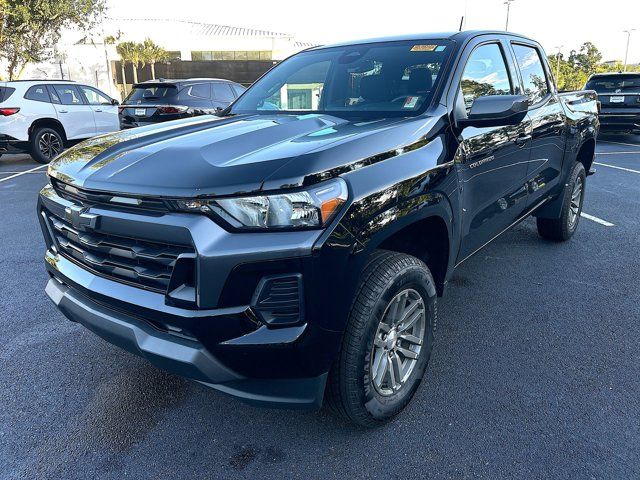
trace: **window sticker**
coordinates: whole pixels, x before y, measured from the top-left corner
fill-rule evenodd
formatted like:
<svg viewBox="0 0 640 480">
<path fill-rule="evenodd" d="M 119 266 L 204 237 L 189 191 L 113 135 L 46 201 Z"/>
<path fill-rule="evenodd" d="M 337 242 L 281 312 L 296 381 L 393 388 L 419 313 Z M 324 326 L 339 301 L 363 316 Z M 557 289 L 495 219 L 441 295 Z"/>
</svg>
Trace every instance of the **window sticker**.
<svg viewBox="0 0 640 480">
<path fill-rule="evenodd" d="M 408 109 L 414 109 L 420 99 L 420 96 L 408 96 L 405 101 L 403 105 L 403 108 Z"/>
<path fill-rule="evenodd" d="M 414 45 L 411 49 L 410 51 L 415 52 L 430 52 L 436 50 L 437 46 L 438 45 Z"/>
<path fill-rule="evenodd" d="M 438 45 L 435 50 L 436 52 L 440 52 L 445 50 L 446 46 L 444 45 Z"/>
</svg>

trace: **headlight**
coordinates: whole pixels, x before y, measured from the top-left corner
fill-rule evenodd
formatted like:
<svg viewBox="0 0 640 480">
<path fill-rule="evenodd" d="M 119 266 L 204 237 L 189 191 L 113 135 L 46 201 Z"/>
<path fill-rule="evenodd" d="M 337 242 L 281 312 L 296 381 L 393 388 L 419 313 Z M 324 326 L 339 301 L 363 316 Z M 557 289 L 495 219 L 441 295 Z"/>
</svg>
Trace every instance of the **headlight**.
<svg viewBox="0 0 640 480">
<path fill-rule="evenodd" d="M 327 224 L 331 220 L 348 197 L 347 183 L 339 177 L 306 190 L 297 192 L 215 199 L 180 200 L 176 203 L 181 211 L 200 212 L 207 214 L 217 214 L 234 227 L 248 229 L 307 228 L 320 227 Z"/>
</svg>

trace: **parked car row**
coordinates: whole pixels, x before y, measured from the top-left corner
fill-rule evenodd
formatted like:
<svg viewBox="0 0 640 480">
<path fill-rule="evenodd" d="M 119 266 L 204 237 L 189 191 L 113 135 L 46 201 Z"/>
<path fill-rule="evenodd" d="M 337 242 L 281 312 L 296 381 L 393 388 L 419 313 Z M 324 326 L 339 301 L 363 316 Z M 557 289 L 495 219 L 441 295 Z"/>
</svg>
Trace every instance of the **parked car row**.
<svg viewBox="0 0 640 480">
<path fill-rule="evenodd" d="M 193 79 L 174 81 L 158 80 L 136 84 L 121 106 L 117 101 L 95 87 L 62 80 L 33 80 L 0 82 L 0 153 L 30 153 L 36 162 L 47 163 L 65 148 L 87 138 L 128 128 L 197 115 L 215 113 L 225 108 L 246 89 L 241 85 L 227 80 L 215 79 Z"/>
</svg>

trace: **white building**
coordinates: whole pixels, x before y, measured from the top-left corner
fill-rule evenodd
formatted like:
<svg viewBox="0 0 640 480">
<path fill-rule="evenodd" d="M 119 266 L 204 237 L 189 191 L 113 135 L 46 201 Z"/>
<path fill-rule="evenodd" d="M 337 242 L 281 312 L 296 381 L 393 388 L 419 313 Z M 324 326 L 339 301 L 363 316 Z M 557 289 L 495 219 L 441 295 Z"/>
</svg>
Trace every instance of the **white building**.
<svg viewBox="0 0 640 480">
<path fill-rule="evenodd" d="M 141 42 L 147 37 L 169 52 L 173 58 L 184 61 L 197 60 L 281 60 L 299 51 L 316 44 L 301 41 L 288 34 L 255 29 L 176 20 L 154 19 L 113 19 L 109 18 L 99 25 L 87 36 L 84 32 L 74 31 L 65 32 L 57 46 L 51 60 L 38 64 L 29 65 L 22 78 L 36 78 L 69 79 L 96 86 L 116 98 L 120 97 L 119 90 L 114 82 L 111 61 L 120 60 L 114 45 L 105 45 L 103 39 L 109 36 L 117 37 L 117 43 L 127 41 Z"/>
</svg>

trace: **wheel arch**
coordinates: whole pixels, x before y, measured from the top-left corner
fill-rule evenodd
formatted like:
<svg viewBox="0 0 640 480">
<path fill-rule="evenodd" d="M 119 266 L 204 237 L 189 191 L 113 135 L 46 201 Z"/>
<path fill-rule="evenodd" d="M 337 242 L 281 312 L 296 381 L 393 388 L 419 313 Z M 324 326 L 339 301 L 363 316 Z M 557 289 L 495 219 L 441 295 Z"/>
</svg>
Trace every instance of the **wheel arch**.
<svg viewBox="0 0 640 480">
<path fill-rule="evenodd" d="M 587 175 L 589 174 L 592 165 L 594 160 L 595 154 L 596 141 L 594 137 L 590 137 L 585 140 L 580 146 L 577 152 L 576 161 L 583 164 Z"/>
<path fill-rule="evenodd" d="M 32 135 L 36 130 L 38 128 L 46 127 L 55 129 L 57 131 L 62 135 L 64 143 L 67 141 L 66 132 L 61 122 L 54 118 L 48 117 L 40 118 L 34 121 L 30 126 L 28 130 L 28 133 L 30 140 Z"/>
</svg>

